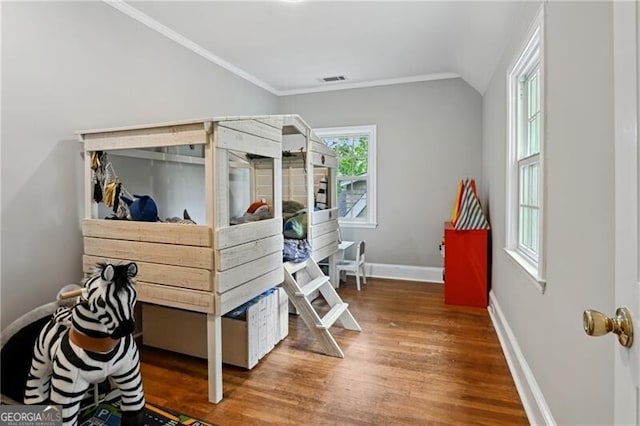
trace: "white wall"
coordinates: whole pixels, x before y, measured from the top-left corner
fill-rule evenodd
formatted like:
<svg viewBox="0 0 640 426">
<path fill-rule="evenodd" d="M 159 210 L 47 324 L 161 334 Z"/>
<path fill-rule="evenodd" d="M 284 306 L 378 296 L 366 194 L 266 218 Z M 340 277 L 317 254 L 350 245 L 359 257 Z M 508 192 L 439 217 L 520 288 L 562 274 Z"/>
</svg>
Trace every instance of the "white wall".
<svg viewBox="0 0 640 426">
<path fill-rule="evenodd" d="M 377 124 L 378 229 L 343 229 L 343 238 L 356 240 L 363 239 L 367 240 L 367 262 L 440 268 L 443 262 L 437 248 L 443 235 L 443 224 L 449 218 L 458 182 L 464 177 L 473 177 L 481 186 L 482 128 L 481 95 L 461 79 L 443 80 L 281 97 L 280 108 L 281 113 L 299 113 L 313 128 Z"/>
<path fill-rule="evenodd" d="M 62 285 L 82 279 L 81 257 L 82 245 L 80 229 L 81 207 L 81 146 L 75 139 L 74 130 L 222 115 L 275 113 L 278 109 L 276 97 L 212 64 L 101 2 L 61 2 L 52 3 L 2 2 L 2 147 L 1 180 L 2 200 L 1 317 L 3 326 L 31 308 L 52 300 Z"/>
<path fill-rule="evenodd" d="M 531 284 L 525 273 L 503 253 L 505 238 L 506 93 L 507 66 L 512 62 L 539 5 L 527 2 L 520 22 L 484 96 L 483 176 L 493 224 L 493 292 L 557 423 L 562 425 L 613 424 L 613 338 L 587 338 L 582 329 L 582 310 L 592 307 L 613 314 L 613 182 L 613 126 L 612 13 L 611 4 L 592 2 L 548 2 L 547 7 L 546 32 L 546 145 L 545 166 L 547 175 L 546 192 L 547 289 L 544 295 Z"/>
</svg>

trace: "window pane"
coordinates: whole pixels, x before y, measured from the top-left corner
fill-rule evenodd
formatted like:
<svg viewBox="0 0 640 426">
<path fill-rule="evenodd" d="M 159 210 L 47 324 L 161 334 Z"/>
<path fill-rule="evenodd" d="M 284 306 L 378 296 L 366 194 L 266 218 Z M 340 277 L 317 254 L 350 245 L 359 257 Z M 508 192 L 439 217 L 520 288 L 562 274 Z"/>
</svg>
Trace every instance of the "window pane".
<svg viewBox="0 0 640 426">
<path fill-rule="evenodd" d="M 540 191 L 539 184 L 540 186 L 539 172 L 540 168 L 538 163 L 534 163 L 529 166 L 531 171 L 531 183 L 530 204 L 533 206 L 539 207 L 540 205 L 539 195 Z"/>
<path fill-rule="evenodd" d="M 539 247 L 539 209 L 533 207 L 521 206 L 519 209 L 520 214 L 519 221 L 519 242 L 518 240 L 519 245 L 524 246 L 536 254 L 538 253 Z"/>
<path fill-rule="evenodd" d="M 531 208 L 531 221 L 532 239 L 530 247 L 534 253 L 538 254 L 539 236 L 539 210 L 536 208 Z"/>
<path fill-rule="evenodd" d="M 518 197 L 520 205 L 539 207 L 540 201 L 540 182 L 539 178 L 540 174 L 540 167 L 538 162 L 533 163 L 524 164 L 519 167 L 519 190 Z"/>
<path fill-rule="evenodd" d="M 530 155 L 538 153 L 540 149 L 540 115 L 535 115 L 528 123 L 528 138 L 527 151 L 525 155 Z"/>
<path fill-rule="evenodd" d="M 539 77 L 539 73 L 536 69 L 536 72 L 532 75 L 528 81 L 527 87 L 528 97 L 528 111 L 527 116 L 531 117 L 536 114 L 539 110 L 539 83 L 538 85 Z"/>
<path fill-rule="evenodd" d="M 541 120 L 540 115 L 540 92 L 539 69 L 536 69 L 533 73 L 526 76 L 524 81 L 519 84 L 519 102 L 517 107 L 518 127 L 518 145 L 517 158 L 521 159 L 540 152 L 540 124 Z"/>
<path fill-rule="evenodd" d="M 525 247 L 537 254 L 539 246 L 539 218 L 540 184 L 539 178 L 540 170 L 540 166 L 538 162 L 534 163 L 524 164 L 519 167 L 519 180 L 518 235 L 518 245 Z"/>
<path fill-rule="evenodd" d="M 367 186 L 368 182 L 366 178 L 364 179 L 358 179 L 338 180 L 338 205 L 339 217 L 350 219 L 367 219 Z"/>
<path fill-rule="evenodd" d="M 528 170 L 526 166 L 521 166 L 519 169 L 519 205 L 528 204 Z"/>
<path fill-rule="evenodd" d="M 358 136 L 349 136 L 329 138 L 323 138 L 324 143 L 336 152 L 339 160 L 338 169 L 338 177 L 343 176 L 359 176 L 368 173 L 368 136 L 364 135 Z"/>
<path fill-rule="evenodd" d="M 529 219 L 528 221 L 529 213 L 528 208 L 524 207 L 520 207 L 519 210 L 520 213 L 519 218 L 519 245 L 527 245 L 529 232 L 528 227 Z"/>
<path fill-rule="evenodd" d="M 356 166 L 356 170 L 359 172 L 355 175 L 363 175 L 368 173 L 368 137 L 364 136 L 360 136 L 354 148 L 355 154 L 357 161 Z"/>
</svg>

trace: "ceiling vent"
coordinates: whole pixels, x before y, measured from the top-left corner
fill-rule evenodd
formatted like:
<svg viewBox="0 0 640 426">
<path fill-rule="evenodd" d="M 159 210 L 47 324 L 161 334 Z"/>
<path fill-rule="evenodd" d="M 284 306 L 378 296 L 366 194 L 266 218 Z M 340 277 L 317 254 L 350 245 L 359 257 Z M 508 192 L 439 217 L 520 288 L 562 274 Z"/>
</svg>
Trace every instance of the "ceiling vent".
<svg viewBox="0 0 640 426">
<path fill-rule="evenodd" d="M 330 83 L 344 81 L 346 80 L 346 77 L 342 75 L 338 76 L 334 76 L 321 78 L 320 81 L 324 83 Z"/>
</svg>

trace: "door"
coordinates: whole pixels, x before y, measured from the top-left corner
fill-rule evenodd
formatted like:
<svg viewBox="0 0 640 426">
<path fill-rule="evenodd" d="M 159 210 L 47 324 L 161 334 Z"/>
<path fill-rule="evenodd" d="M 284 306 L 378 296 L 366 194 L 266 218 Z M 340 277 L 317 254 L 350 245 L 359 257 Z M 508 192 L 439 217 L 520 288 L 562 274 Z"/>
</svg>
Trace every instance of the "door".
<svg viewBox="0 0 640 426">
<path fill-rule="evenodd" d="M 638 129 L 639 115 L 638 104 L 640 97 L 638 82 L 640 75 L 638 71 L 639 46 L 638 39 L 639 8 L 636 2 L 614 2 L 614 80 L 615 114 L 615 307 L 628 307 L 633 319 L 633 325 L 636 331 L 636 341 L 630 348 L 626 348 L 616 342 L 614 361 L 615 382 L 614 389 L 614 420 L 616 425 L 639 425 L 640 399 L 639 392 L 640 336 L 639 285 L 638 218 Z"/>
</svg>

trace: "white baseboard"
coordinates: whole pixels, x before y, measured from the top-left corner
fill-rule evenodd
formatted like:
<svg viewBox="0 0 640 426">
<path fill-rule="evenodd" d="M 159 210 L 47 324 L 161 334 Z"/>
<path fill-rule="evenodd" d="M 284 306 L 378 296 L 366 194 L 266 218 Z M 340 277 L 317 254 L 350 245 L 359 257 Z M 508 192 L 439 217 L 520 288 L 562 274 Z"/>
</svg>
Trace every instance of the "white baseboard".
<svg viewBox="0 0 640 426">
<path fill-rule="evenodd" d="M 422 282 L 437 283 L 443 283 L 442 274 L 443 268 L 439 267 L 423 267 L 402 265 L 371 263 L 365 263 L 365 269 L 367 277 L 372 277 Z"/>
<path fill-rule="evenodd" d="M 531 425 L 544 425 L 555 426 L 556 423 L 531 370 L 527 363 L 515 337 L 507 322 L 494 294 L 491 290 L 489 296 L 489 305 L 488 310 L 499 340 L 509 368 L 529 421 Z"/>
</svg>

